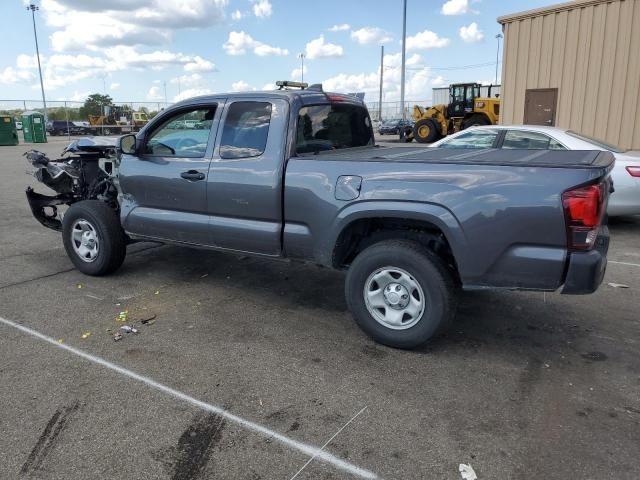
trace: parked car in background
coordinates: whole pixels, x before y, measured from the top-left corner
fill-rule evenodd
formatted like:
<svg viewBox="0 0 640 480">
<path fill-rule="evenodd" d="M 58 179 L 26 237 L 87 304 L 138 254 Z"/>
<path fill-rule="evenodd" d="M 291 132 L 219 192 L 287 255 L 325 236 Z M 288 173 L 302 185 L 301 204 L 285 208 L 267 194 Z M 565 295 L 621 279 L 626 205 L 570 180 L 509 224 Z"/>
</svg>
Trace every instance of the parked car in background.
<svg viewBox="0 0 640 480">
<path fill-rule="evenodd" d="M 55 120 L 47 122 L 47 133 L 52 136 L 59 135 L 80 135 L 86 133 L 84 127 L 77 126 L 74 122 L 61 120 Z"/>
<path fill-rule="evenodd" d="M 399 135 L 401 130 L 404 128 L 409 129 L 413 129 L 413 123 L 411 120 L 394 119 L 394 120 L 385 121 L 378 129 L 378 133 L 381 135 Z"/>
<path fill-rule="evenodd" d="M 610 197 L 607 212 L 611 216 L 640 215 L 640 152 L 623 152 L 613 146 L 569 130 L 554 127 L 536 126 L 480 126 L 461 131 L 440 140 L 429 146 L 433 148 L 486 149 L 494 148 L 505 149 L 553 150 L 591 150 L 610 151 L 615 155 L 615 165 L 611 174 L 615 191 Z"/>
</svg>

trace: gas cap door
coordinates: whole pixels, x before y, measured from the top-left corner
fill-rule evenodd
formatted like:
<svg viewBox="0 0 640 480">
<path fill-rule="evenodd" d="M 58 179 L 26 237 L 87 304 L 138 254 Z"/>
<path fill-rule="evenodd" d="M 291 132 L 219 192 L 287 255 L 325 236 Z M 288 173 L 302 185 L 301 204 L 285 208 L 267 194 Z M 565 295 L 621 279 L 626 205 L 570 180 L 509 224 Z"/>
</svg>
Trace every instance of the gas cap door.
<svg viewBox="0 0 640 480">
<path fill-rule="evenodd" d="M 338 200 L 353 200 L 359 197 L 362 183 L 362 177 L 351 175 L 343 175 L 337 178 L 335 193 L 335 198 Z"/>
</svg>

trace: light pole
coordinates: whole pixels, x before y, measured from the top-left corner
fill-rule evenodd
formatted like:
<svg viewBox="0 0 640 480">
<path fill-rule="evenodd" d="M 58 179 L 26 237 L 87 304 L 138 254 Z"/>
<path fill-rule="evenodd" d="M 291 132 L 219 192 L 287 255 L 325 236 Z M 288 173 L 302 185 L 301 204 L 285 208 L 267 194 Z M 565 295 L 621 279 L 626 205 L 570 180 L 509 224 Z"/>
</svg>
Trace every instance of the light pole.
<svg viewBox="0 0 640 480">
<path fill-rule="evenodd" d="M 34 4 L 29 4 L 26 8 L 31 11 L 32 15 L 32 19 L 33 25 L 36 53 L 41 88 L 42 98 L 44 110 L 45 124 L 48 120 L 48 115 L 45 97 L 41 67 L 39 52 L 39 50 L 35 20 L 35 11 L 39 10 L 39 7 Z"/>
<path fill-rule="evenodd" d="M 403 25 L 402 48 L 401 77 L 401 99 L 402 119 L 406 121 L 405 102 L 405 64 L 406 42 L 406 20 L 407 0 L 403 0 Z"/>
<path fill-rule="evenodd" d="M 299 57 L 301 60 L 301 83 L 304 83 L 304 57 L 305 57 L 304 53 L 300 53 L 299 56 Z"/>
<path fill-rule="evenodd" d="M 383 85 L 383 81 L 384 59 L 384 46 L 381 46 L 381 50 L 380 71 L 380 78 L 379 95 L 379 99 L 378 120 L 382 122 L 382 103 Z"/>
<path fill-rule="evenodd" d="M 495 84 L 498 85 L 498 73 L 499 57 L 500 43 L 500 39 L 504 37 L 503 36 L 502 34 L 497 34 L 495 37 L 497 40 L 496 65 L 495 74 Z"/>
</svg>

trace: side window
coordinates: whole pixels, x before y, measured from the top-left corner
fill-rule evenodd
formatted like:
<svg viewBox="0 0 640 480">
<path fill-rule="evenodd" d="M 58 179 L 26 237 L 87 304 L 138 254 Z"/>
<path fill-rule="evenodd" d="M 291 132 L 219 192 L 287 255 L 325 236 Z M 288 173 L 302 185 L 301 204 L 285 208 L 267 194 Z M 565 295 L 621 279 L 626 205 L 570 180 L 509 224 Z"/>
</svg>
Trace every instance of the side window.
<svg viewBox="0 0 640 480">
<path fill-rule="evenodd" d="M 170 117 L 151 133 L 147 140 L 144 153 L 148 155 L 194 158 L 204 158 L 208 143 L 209 135 L 215 112 L 215 107 L 200 108 L 180 112 Z"/>
<path fill-rule="evenodd" d="M 505 135 L 502 148 L 505 149 L 523 149 L 544 150 L 548 149 L 561 150 L 565 149 L 561 144 L 547 135 L 542 133 L 536 132 L 516 130 L 508 130 Z"/>
<path fill-rule="evenodd" d="M 473 129 L 441 144 L 439 148 L 479 149 L 492 148 L 495 141 L 498 135 L 498 131 L 489 129 Z"/>
<path fill-rule="evenodd" d="M 229 107 L 225 122 L 220 145 L 220 157 L 225 159 L 248 158 L 262 155 L 266 147 L 271 116 L 272 107 L 271 103 L 246 101 L 248 102 L 235 102 Z"/>
<path fill-rule="evenodd" d="M 296 137 L 296 153 L 301 154 L 337 149 L 366 146 L 373 144 L 373 139 L 371 125 L 367 109 L 361 106 L 349 104 L 331 103 L 333 104 L 303 107 L 299 110 Z M 402 122 L 398 121 L 393 126 L 400 126 Z"/>
</svg>

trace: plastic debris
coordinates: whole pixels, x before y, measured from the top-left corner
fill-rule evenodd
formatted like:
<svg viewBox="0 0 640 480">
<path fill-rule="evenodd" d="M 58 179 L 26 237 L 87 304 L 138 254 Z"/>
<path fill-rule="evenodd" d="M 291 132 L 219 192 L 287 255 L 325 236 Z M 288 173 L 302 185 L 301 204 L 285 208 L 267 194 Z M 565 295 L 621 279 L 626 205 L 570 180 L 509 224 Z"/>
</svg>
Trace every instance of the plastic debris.
<svg viewBox="0 0 640 480">
<path fill-rule="evenodd" d="M 119 332 L 115 332 L 113 336 L 114 341 L 118 341 L 122 339 L 124 335 L 121 332 L 117 331 Z"/>
<path fill-rule="evenodd" d="M 83 287 L 82 284 L 77 284 L 77 288 L 80 289 Z"/>
<path fill-rule="evenodd" d="M 625 284 L 611 282 L 607 284 L 614 288 L 625 288 L 623 289 L 629 288 L 629 286 Z"/>
<path fill-rule="evenodd" d="M 89 338 L 87 337 L 91 336 L 91 332 L 86 332 L 82 334 L 81 338 L 84 339 Z"/>
<path fill-rule="evenodd" d="M 154 295 L 159 295 L 159 290 L 156 290 L 154 293 Z"/>
<path fill-rule="evenodd" d="M 118 314 L 117 321 L 122 322 L 126 322 L 126 321 L 128 317 L 128 310 L 124 310 L 126 311 L 122 311 Z"/>
<path fill-rule="evenodd" d="M 474 470 L 471 466 L 470 464 L 460 464 L 459 467 L 459 471 L 463 480 L 477 480 L 477 476 Z"/>
<path fill-rule="evenodd" d="M 139 330 L 133 326 L 131 325 L 124 325 L 120 327 L 120 331 L 121 330 L 127 333 L 135 333 L 135 334 L 139 333 Z"/>
</svg>

